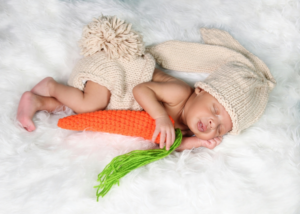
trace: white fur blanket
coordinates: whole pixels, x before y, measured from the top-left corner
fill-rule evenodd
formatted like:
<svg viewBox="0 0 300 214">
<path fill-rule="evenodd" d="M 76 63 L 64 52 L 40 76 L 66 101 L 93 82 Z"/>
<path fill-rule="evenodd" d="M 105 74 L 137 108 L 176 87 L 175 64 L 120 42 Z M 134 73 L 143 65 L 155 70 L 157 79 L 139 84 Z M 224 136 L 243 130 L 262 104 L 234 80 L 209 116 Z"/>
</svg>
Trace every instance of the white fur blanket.
<svg viewBox="0 0 300 214">
<path fill-rule="evenodd" d="M 222 1 L 218 0 L 202 1 L 192 0 L 86 0 L 45 1 L 35 0 L 2 0 L 0 4 L 0 92 L 0 213 L 54 214 L 99 213 L 217 213 L 243 214 L 248 213 L 300 213 L 300 51 L 300 4 L 298 0 L 253 0 L 249 1 L 231 0 Z M 65 84 L 75 63 L 80 57 L 77 42 L 80 38 L 83 26 L 99 15 L 114 15 L 133 23 L 134 29 L 141 32 L 147 45 L 174 39 L 185 41 L 201 42 L 199 27 L 213 27 L 226 30 L 250 51 L 261 58 L 268 65 L 278 84 L 271 94 L 269 102 L 263 117 L 254 125 L 238 136 L 226 136 L 221 144 L 213 150 L 202 148 L 172 154 L 163 159 L 136 170 L 122 178 L 119 186 L 114 186 L 108 194 L 97 203 L 93 186 L 97 184 L 97 175 L 113 157 L 137 149 L 148 149 L 154 145 L 141 139 L 102 133 L 78 132 L 62 130 L 56 126 L 58 119 L 71 113 L 70 111 L 54 114 L 39 111 L 33 119 L 37 127 L 36 131 L 29 133 L 19 127 L 16 121 L 16 112 L 19 100 L 23 92 L 32 88 L 38 81 L 48 75 Z M 193 82 L 195 76 L 185 73 L 179 74 L 171 71 L 174 75 Z"/>
</svg>

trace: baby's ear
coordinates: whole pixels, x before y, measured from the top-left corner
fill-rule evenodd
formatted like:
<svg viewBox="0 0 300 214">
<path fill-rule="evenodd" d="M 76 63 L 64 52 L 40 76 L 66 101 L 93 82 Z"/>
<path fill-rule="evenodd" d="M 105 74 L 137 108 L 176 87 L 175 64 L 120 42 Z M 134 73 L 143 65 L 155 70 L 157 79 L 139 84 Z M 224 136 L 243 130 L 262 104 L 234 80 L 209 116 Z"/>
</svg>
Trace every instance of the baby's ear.
<svg viewBox="0 0 300 214">
<path fill-rule="evenodd" d="M 202 91 L 204 90 L 199 87 L 196 87 L 195 90 L 195 92 L 197 95 Z"/>
</svg>

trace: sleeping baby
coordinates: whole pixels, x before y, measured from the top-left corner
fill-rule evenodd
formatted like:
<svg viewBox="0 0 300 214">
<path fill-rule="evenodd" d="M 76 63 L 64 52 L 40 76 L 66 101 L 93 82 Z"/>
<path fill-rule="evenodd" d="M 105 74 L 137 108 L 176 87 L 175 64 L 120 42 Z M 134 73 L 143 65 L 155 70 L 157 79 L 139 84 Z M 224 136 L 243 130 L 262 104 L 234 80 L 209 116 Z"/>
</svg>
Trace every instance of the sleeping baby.
<svg viewBox="0 0 300 214">
<path fill-rule="evenodd" d="M 32 90 L 24 93 L 21 98 L 18 106 L 17 119 L 24 128 L 30 132 L 36 129 L 32 119 L 36 111 L 45 110 L 51 112 L 67 106 L 77 113 L 83 113 L 108 109 L 144 110 L 156 121 L 156 128 L 153 134 L 153 142 L 160 133 L 160 148 L 164 147 L 168 150 L 175 140 L 175 131 L 169 116 L 175 121 L 175 128 L 181 129 L 184 137 L 178 151 L 202 146 L 212 149 L 221 143 L 223 136 L 228 133 L 237 134 L 257 121 L 263 113 L 267 103 L 269 94 L 275 85 L 275 81 L 266 65 L 257 57 L 248 51 L 228 33 L 222 30 L 201 28 L 201 33 L 204 44 L 176 41 L 169 41 L 149 47 L 145 50 L 141 35 L 131 29 L 131 25 L 115 17 L 102 17 L 95 19 L 84 28 L 80 44 L 84 57 L 78 61 L 72 72 L 68 81 L 68 86 L 57 82 L 52 77 L 47 77 L 34 86 Z M 188 72 L 203 72 L 211 74 L 202 82 L 196 82 L 193 88 L 183 81 L 169 75 L 155 67 L 155 62 L 167 69 Z"/>
</svg>

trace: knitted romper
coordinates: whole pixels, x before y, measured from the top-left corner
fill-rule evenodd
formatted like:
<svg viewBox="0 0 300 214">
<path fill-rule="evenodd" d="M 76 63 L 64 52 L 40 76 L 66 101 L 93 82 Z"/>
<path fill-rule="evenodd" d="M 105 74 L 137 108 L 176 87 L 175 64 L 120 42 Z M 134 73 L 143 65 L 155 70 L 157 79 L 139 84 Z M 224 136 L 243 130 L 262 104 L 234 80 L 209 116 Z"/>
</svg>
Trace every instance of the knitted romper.
<svg viewBox="0 0 300 214">
<path fill-rule="evenodd" d="M 128 61 L 122 58 L 116 59 L 109 59 L 104 51 L 100 51 L 90 56 L 87 56 L 79 60 L 72 72 L 68 81 L 68 84 L 83 91 L 86 81 L 90 80 L 106 87 L 111 93 L 110 101 L 106 109 L 142 110 L 142 107 L 138 104 L 134 98 L 132 91 L 135 86 L 141 83 L 151 81 L 155 66 L 155 61 L 151 54 L 146 53 L 141 57 L 139 57 L 134 60 Z M 100 95 L 98 99 L 101 99 Z"/>
</svg>

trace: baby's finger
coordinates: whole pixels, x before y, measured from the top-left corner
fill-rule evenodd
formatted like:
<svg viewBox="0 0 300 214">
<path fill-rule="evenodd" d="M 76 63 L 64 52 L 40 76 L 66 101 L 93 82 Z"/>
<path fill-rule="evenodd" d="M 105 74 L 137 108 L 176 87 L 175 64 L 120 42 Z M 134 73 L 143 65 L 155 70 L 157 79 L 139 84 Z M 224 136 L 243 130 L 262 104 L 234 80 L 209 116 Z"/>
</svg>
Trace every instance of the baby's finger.
<svg viewBox="0 0 300 214">
<path fill-rule="evenodd" d="M 212 139 L 208 140 L 209 143 L 212 144 L 215 142 L 214 139 Z"/>
<path fill-rule="evenodd" d="M 215 139 L 216 138 L 209 140 L 208 140 L 210 144 L 209 143 L 209 148 L 212 149 L 217 145 L 217 143 Z"/>
<path fill-rule="evenodd" d="M 171 130 L 172 140 L 171 144 L 172 146 L 175 140 L 175 130 L 173 128 L 172 132 Z"/>
<path fill-rule="evenodd" d="M 167 132 L 166 141 L 166 150 L 169 150 L 171 145 L 171 131 L 169 131 Z"/>
<path fill-rule="evenodd" d="M 163 148 L 165 144 L 165 140 L 166 136 L 164 135 L 166 135 L 164 131 L 160 133 L 160 148 L 162 149 Z"/>
<path fill-rule="evenodd" d="M 152 137 L 152 142 L 155 143 L 155 141 L 159 133 L 159 130 L 155 130 Z"/>
<path fill-rule="evenodd" d="M 222 141 L 222 136 L 218 137 L 216 140 L 218 146 Z"/>
</svg>

